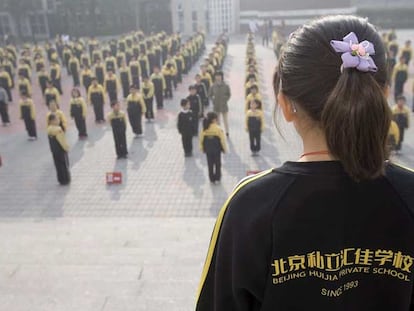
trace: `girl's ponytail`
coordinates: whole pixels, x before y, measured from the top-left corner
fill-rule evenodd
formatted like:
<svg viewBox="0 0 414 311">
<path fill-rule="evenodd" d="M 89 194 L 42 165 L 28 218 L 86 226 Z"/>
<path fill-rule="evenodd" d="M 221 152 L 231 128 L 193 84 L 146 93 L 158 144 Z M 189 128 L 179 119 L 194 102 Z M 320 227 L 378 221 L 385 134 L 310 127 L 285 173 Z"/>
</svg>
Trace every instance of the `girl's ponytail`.
<svg viewBox="0 0 414 311">
<path fill-rule="evenodd" d="M 321 115 L 321 125 L 324 130 L 328 147 L 333 156 L 339 159 L 350 176 L 356 181 L 375 178 L 383 174 L 384 163 L 388 156 L 387 151 L 387 138 L 391 120 L 390 110 L 384 94 L 384 90 L 373 77 L 372 73 L 364 73 L 351 68 L 343 70 L 336 85 L 328 98 Z"/>
</svg>

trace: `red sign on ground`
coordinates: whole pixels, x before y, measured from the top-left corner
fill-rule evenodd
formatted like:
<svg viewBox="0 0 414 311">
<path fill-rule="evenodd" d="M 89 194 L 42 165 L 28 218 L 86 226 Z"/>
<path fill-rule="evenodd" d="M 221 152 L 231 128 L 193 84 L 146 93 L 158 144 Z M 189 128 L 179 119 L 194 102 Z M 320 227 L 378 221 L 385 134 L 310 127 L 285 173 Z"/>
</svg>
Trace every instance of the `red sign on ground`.
<svg viewBox="0 0 414 311">
<path fill-rule="evenodd" d="M 120 172 L 109 172 L 107 173 L 106 174 L 106 183 L 109 184 L 122 184 L 122 173 Z"/>
</svg>

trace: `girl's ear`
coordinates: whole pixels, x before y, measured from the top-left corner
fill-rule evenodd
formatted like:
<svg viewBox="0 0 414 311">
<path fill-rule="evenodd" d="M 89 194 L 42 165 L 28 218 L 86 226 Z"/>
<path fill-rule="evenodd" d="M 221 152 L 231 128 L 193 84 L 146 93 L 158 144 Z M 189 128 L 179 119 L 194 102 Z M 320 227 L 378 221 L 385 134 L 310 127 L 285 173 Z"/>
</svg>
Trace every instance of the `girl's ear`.
<svg viewBox="0 0 414 311">
<path fill-rule="evenodd" d="M 287 122 L 291 122 L 294 120 L 296 111 L 294 107 L 286 96 L 281 92 L 279 92 L 277 96 L 277 100 L 282 110 L 284 117 Z"/>
</svg>

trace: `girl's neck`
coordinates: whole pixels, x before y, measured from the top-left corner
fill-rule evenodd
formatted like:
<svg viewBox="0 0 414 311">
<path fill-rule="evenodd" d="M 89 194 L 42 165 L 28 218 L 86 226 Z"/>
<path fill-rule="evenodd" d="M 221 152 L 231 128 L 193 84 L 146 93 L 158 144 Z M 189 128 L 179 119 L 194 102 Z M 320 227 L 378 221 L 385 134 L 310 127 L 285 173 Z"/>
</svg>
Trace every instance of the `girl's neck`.
<svg viewBox="0 0 414 311">
<path fill-rule="evenodd" d="M 336 159 L 329 153 L 329 150 L 324 133 L 319 129 L 312 129 L 310 130 L 304 131 L 300 134 L 302 138 L 303 142 L 303 152 L 304 156 L 299 159 L 299 162 L 303 162 L 326 161 L 331 161 Z"/>
</svg>

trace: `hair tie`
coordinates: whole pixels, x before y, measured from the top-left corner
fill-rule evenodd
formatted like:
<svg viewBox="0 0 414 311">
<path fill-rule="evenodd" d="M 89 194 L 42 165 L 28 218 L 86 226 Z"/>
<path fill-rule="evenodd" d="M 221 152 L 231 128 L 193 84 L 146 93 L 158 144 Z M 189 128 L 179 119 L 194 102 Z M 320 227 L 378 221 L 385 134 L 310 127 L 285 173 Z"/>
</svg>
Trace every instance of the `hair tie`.
<svg viewBox="0 0 414 311">
<path fill-rule="evenodd" d="M 344 68 L 355 68 L 360 71 L 365 72 L 377 72 L 378 69 L 374 61 L 370 55 L 375 55 L 374 45 L 370 42 L 366 40 L 360 43 L 355 33 L 353 31 L 343 38 L 343 41 L 331 40 L 330 44 L 334 49 L 337 52 L 343 53 L 341 57 L 343 62 L 341 69 Z"/>
</svg>

